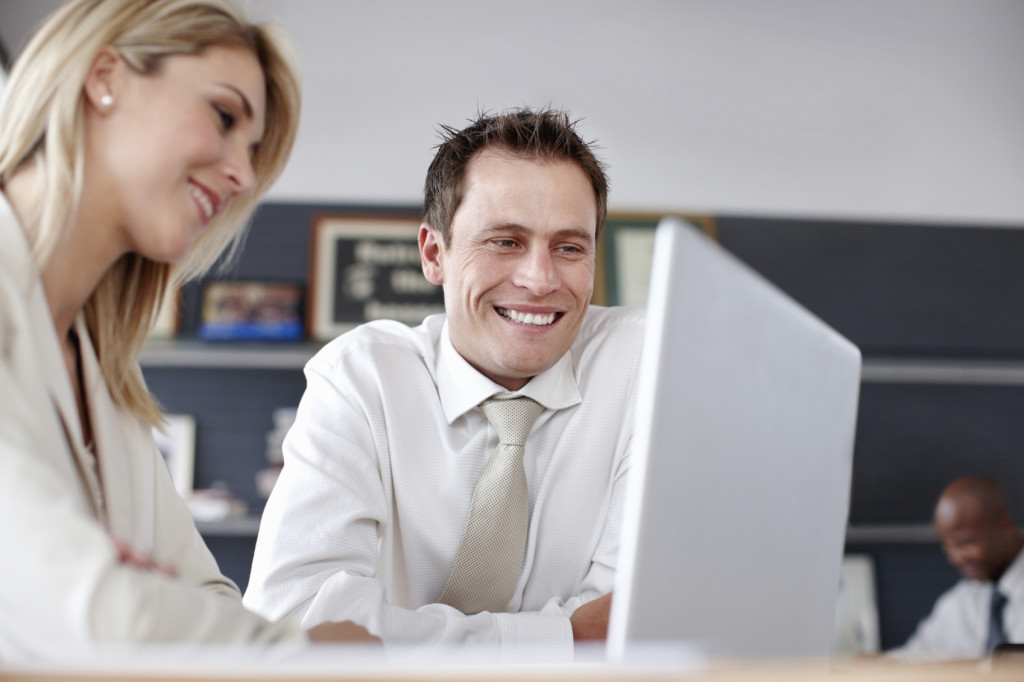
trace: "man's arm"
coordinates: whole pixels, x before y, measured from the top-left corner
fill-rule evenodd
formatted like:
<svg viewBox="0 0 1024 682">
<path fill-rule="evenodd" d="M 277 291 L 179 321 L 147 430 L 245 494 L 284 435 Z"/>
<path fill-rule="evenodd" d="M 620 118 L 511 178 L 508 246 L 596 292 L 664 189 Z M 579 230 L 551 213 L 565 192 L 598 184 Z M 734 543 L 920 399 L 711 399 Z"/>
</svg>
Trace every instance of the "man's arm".
<svg viewBox="0 0 1024 682">
<path fill-rule="evenodd" d="M 985 635 L 980 615 L 972 605 L 970 595 L 970 585 L 960 582 L 940 597 L 929 614 L 919 625 L 904 645 L 885 653 L 890 658 L 905 660 L 950 660 L 980 658 L 983 654 L 983 642 Z"/>
<path fill-rule="evenodd" d="M 383 524 L 390 523 L 389 495 L 385 487 L 391 478 L 381 470 L 371 426 L 364 410 L 355 400 L 338 390 L 329 378 L 314 370 L 307 370 L 308 387 L 284 445 L 285 465 L 264 512 L 245 604 L 269 618 L 297 617 L 308 627 L 329 620 L 353 620 L 387 641 L 410 644 L 465 643 L 513 649 L 517 647 L 553 647 L 571 656 L 572 632 L 568 615 L 556 609 L 545 613 L 483 613 L 467 616 L 445 604 L 428 604 L 412 610 L 392 605 L 384 581 L 378 578 L 379 532 Z"/>
<path fill-rule="evenodd" d="M 553 599 L 544 609 L 545 613 L 556 606 L 570 618 L 574 641 L 604 641 L 607 637 L 607 633 L 615 574 L 617 567 L 621 529 L 621 519 L 631 458 L 631 446 L 627 446 L 625 451 L 618 459 L 612 477 L 608 506 L 599 540 L 591 560 L 590 569 L 581 583 L 576 595 L 562 603 Z"/>
<path fill-rule="evenodd" d="M 612 592 L 584 604 L 575 610 L 570 618 L 574 642 L 595 641 L 603 641 L 607 639 L 608 623 L 612 597 Z"/>
</svg>

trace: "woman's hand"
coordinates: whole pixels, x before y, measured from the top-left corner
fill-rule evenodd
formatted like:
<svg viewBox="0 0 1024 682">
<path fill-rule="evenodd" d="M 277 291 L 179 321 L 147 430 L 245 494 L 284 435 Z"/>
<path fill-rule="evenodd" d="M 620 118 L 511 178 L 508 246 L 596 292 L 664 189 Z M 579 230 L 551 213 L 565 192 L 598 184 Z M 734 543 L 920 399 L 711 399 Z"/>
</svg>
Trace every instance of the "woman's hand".
<svg viewBox="0 0 1024 682">
<path fill-rule="evenodd" d="M 368 632 L 365 628 L 351 621 L 322 623 L 308 630 L 307 633 L 311 642 L 325 642 L 372 643 L 380 644 L 381 640 Z"/>
</svg>

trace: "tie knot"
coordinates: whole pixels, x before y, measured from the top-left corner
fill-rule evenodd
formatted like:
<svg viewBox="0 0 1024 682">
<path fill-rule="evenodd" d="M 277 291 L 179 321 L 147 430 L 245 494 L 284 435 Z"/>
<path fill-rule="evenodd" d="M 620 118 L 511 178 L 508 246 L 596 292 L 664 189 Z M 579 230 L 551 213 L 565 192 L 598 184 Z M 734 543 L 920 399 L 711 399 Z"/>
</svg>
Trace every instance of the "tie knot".
<svg viewBox="0 0 1024 682">
<path fill-rule="evenodd" d="M 529 398 L 522 397 L 504 400 L 489 399 L 481 403 L 481 408 L 488 420 L 496 430 L 501 444 L 519 446 L 523 445 L 536 419 L 544 409 L 542 405 Z"/>
</svg>

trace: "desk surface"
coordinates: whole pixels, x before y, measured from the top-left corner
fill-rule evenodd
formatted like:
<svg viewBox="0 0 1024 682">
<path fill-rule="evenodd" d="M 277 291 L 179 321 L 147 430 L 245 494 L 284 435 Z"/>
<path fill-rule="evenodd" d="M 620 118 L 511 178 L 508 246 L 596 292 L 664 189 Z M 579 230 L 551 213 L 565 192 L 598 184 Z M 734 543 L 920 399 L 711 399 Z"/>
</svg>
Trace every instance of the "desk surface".
<svg viewBox="0 0 1024 682">
<path fill-rule="evenodd" d="M 846 682 L 1019 682 L 1024 679 L 1024 663 L 1017 661 L 996 664 L 972 662 L 937 664 L 899 664 L 868 661 L 827 667 L 820 663 L 769 662 L 720 664 L 697 670 L 646 670 L 642 668 L 588 667 L 576 669 L 572 666 L 524 669 L 520 666 L 453 669 L 390 670 L 385 667 L 338 673 L 278 670 L 226 672 L 222 670 L 210 673 L 194 670 L 169 674 L 156 668 L 149 670 L 86 670 L 6 669 L 0 665 L 0 682 L 80 682 L 144 680 L 148 682 L 230 682 L 253 679 L 270 682 L 419 682 L 441 680 L 456 680 L 462 682 L 528 680 L 532 682 L 638 682 L 679 680 L 683 682 L 818 682 L 822 680 Z"/>
</svg>

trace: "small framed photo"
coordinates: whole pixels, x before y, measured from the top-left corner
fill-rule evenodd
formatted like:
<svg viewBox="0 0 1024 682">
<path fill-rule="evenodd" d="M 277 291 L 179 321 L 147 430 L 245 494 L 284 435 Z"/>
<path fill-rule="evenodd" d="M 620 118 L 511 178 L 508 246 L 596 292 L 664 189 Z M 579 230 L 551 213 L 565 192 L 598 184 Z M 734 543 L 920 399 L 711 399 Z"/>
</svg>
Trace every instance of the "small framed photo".
<svg viewBox="0 0 1024 682">
<path fill-rule="evenodd" d="M 166 423 L 161 427 L 153 427 L 153 433 L 157 447 L 166 463 L 176 490 L 185 499 L 191 494 L 193 487 L 195 439 L 195 421 L 192 415 L 171 413 L 165 415 Z"/>
<path fill-rule="evenodd" d="M 303 300 L 303 286 L 295 282 L 234 281 L 214 281 L 206 284 L 202 293 L 201 319 L 197 331 L 199 338 L 211 341 L 253 340 L 264 341 L 299 341 L 303 334 L 302 304 Z"/>
<path fill-rule="evenodd" d="M 655 230 L 663 214 L 609 214 L 606 220 L 602 241 L 604 255 L 603 268 L 605 275 L 605 297 L 608 305 L 642 306 L 646 304 L 649 286 Z M 716 235 L 714 220 L 709 216 L 680 215 L 713 239 Z"/>
<path fill-rule="evenodd" d="M 391 319 L 417 326 L 426 316 L 445 311 L 442 287 L 429 283 L 422 272 L 418 243 L 419 218 L 411 216 L 323 216 L 314 221 L 311 260 L 310 307 L 310 337 L 319 340 L 329 340 L 365 322 L 378 319 Z"/>
</svg>

